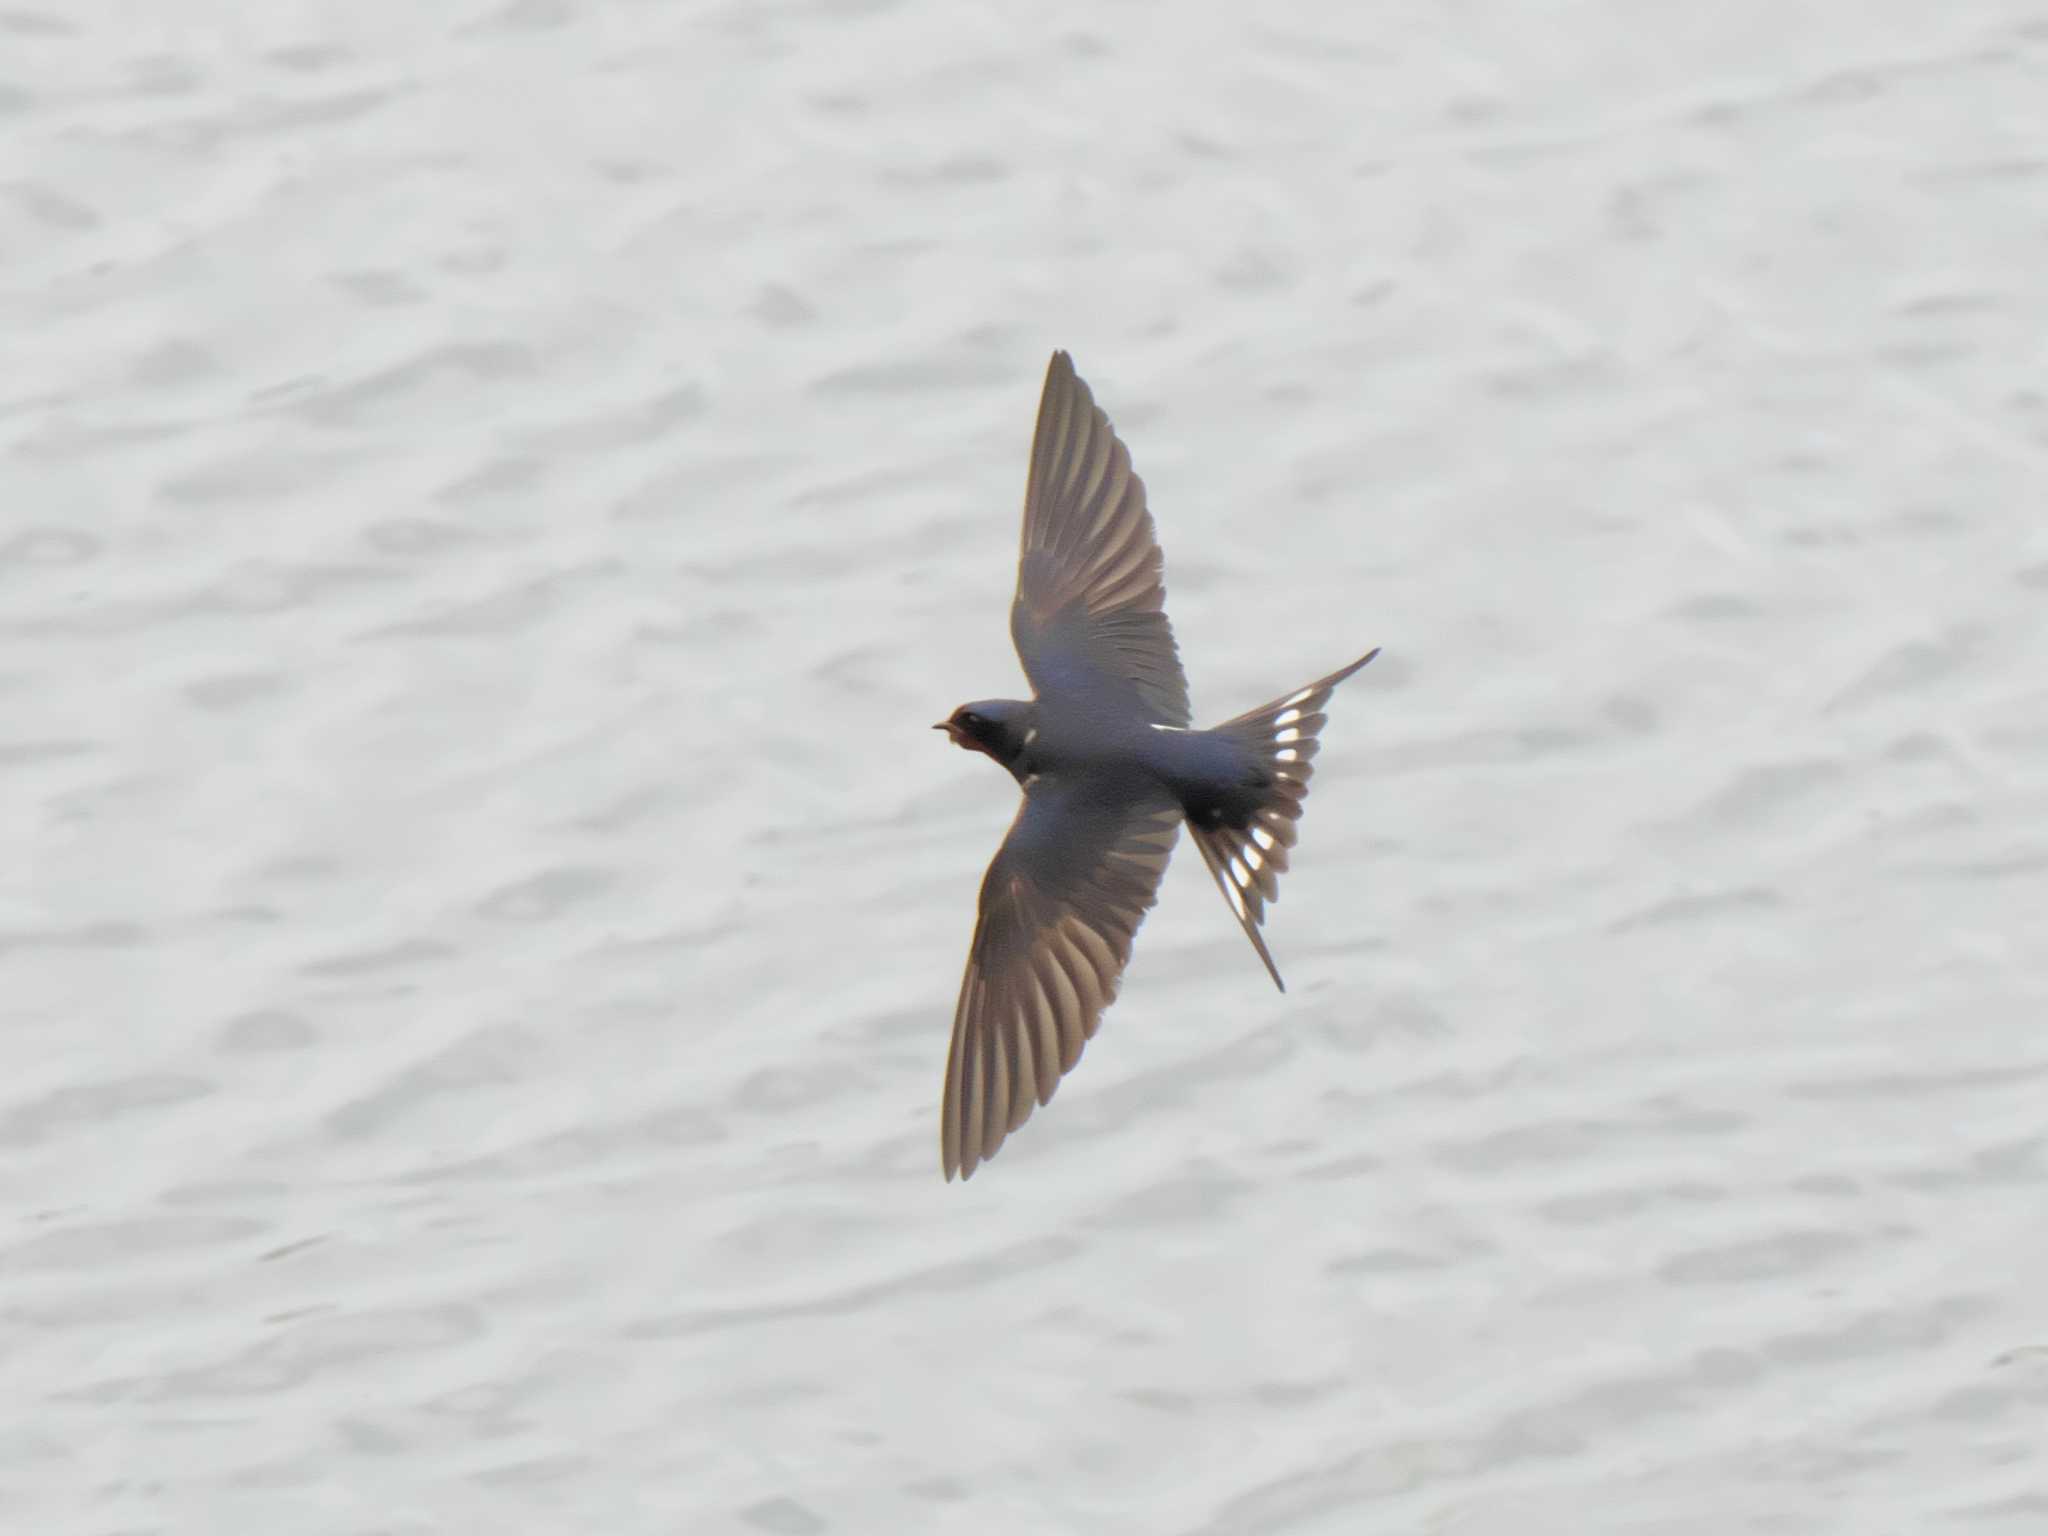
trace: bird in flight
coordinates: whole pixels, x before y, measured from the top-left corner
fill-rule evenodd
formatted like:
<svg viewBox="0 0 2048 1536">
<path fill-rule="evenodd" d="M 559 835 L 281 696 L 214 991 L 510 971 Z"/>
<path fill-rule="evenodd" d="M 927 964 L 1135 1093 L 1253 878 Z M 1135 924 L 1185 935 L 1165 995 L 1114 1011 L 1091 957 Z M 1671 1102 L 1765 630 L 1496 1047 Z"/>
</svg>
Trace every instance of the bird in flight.
<svg viewBox="0 0 2048 1536">
<path fill-rule="evenodd" d="M 965 703 L 938 725 L 958 747 L 988 755 L 1012 774 L 1023 790 L 1022 804 L 982 883 L 977 921 L 955 1015 L 943 1094 L 941 1148 L 945 1177 L 968 1177 L 1055 1092 L 1116 994 L 1137 929 L 1153 902 L 1182 822 L 1276 987 L 1285 987 L 1259 930 L 1295 841 L 1326 706 L 1335 687 L 1374 658 L 1377 648 L 1342 669 L 1211 729 L 1192 730 L 1187 685 L 1164 606 L 1163 565 L 1144 491 L 1127 451 L 1063 350 L 1048 367 L 1030 459 L 1012 636 L 1034 697 Z"/>
</svg>

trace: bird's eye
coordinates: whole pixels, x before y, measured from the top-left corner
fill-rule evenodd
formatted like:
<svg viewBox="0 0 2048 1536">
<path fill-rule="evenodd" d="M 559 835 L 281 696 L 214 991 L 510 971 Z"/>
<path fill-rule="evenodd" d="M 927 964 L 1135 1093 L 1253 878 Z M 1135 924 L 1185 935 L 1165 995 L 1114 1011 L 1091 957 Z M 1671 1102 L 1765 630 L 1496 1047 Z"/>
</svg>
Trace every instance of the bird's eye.
<svg viewBox="0 0 2048 1536">
<path fill-rule="evenodd" d="M 982 717 L 972 711 L 963 710 L 958 717 L 958 722 L 963 728 L 972 729 L 978 729 L 983 723 Z"/>
</svg>

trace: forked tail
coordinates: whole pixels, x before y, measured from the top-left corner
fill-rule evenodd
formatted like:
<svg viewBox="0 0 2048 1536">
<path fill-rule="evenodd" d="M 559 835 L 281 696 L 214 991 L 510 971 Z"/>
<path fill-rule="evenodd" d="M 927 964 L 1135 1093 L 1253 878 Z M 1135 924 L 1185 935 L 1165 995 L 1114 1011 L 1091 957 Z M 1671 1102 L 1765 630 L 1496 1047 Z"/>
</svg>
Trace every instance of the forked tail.
<svg viewBox="0 0 2048 1536">
<path fill-rule="evenodd" d="M 1266 903 L 1277 900 L 1279 875 L 1286 871 L 1319 745 L 1318 736 L 1328 717 L 1324 712 L 1334 688 L 1380 654 L 1377 648 L 1344 668 L 1215 728 L 1215 734 L 1235 739 L 1251 750 L 1255 763 L 1247 801 L 1190 822 L 1192 836 L 1226 900 L 1279 990 L 1286 989 L 1260 932 Z"/>
</svg>

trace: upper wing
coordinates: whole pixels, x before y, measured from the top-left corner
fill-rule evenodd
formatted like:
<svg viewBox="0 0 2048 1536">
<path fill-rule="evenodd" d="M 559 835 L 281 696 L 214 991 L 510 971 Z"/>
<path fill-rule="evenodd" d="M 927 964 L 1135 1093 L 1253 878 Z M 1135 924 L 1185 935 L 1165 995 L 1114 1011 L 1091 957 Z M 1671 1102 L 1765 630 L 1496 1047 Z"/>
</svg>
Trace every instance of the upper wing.
<svg viewBox="0 0 2048 1536">
<path fill-rule="evenodd" d="M 1042 779 L 1034 784 L 983 882 L 979 915 L 956 1011 L 942 1105 L 942 1159 L 946 1178 L 970 1176 L 1039 1105 L 1050 1101 L 1062 1075 L 1073 1068 L 1119 986 L 1136 930 L 1155 898 L 1182 815 L 1179 804 L 1162 801 L 1121 805 Z"/>
<path fill-rule="evenodd" d="M 1063 350 L 1051 358 L 1041 401 L 1027 485 L 1018 589 L 1012 613 L 1012 635 L 1027 675 L 1039 697 L 1064 691 L 1095 692 L 1138 712 L 1144 720 L 1184 727 L 1191 723 L 1187 687 L 1164 606 L 1163 565 L 1141 481 L 1132 469 L 1129 454 Z"/>
</svg>

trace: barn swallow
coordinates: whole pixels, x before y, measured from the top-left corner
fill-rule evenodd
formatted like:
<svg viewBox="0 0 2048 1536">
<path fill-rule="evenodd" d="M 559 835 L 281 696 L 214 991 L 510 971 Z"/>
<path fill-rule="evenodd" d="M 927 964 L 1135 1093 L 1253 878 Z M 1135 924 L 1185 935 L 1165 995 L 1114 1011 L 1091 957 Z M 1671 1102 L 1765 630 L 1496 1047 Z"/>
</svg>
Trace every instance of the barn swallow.
<svg viewBox="0 0 2048 1536">
<path fill-rule="evenodd" d="M 1260 929 L 1290 856 L 1332 690 L 1375 657 L 1377 649 L 1335 672 L 1209 730 L 1192 730 L 1187 684 L 1164 606 L 1163 559 L 1131 456 L 1063 350 L 1050 358 L 1031 452 L 1011 634 L 1034 697 L 965 703 L 938 725 L 958 747 L 990 756 L 1020 783 L 1023 804 L 986 873 L 951 1039 L 942 1103 L 941 1150 L 945 1178 L 968 1177 L 1057 1090 L 1116 995 L 1138 926 L 1155 898 L 1182 822 L 1276 987 L 1285 989 Z"/>
</svg>

